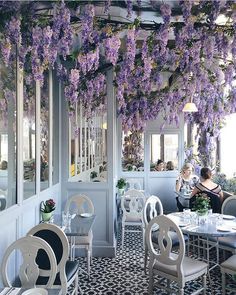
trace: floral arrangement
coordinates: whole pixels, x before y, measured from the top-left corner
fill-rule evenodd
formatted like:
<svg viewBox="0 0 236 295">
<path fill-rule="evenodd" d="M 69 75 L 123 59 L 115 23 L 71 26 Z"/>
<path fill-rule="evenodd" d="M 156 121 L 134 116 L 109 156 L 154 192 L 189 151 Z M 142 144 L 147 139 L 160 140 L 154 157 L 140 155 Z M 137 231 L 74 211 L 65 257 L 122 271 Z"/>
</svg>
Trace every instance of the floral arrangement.
<svg viewBox="0 0 236 295">
<path fill-rule="evenodd" d="M 126 187 L 127 183 L 125 179 L 124 178 L 120 178 L 117 183 L 116 187 L 119 189 L 124 189 Z"/>
<path fill-rule="evenodd" d="M 56 209 L 55 205 L 56 205 L 55 201 L 53 199 L 49 199 L 44 202 L 44 201 L 41 202 L 40 211 L 45 213 L 49 213 L 55 210 Z"/>
<path fill-rule="evenodd" d="M 193 210 L 197 211 L 200 214 L 204 214 L 209 211 L 208 210 L 210 207 L 210 200 L 206 193 L 198 193 L 193 197 L 197 197 L 196 198 L 194 202 Z"/>
</svg>

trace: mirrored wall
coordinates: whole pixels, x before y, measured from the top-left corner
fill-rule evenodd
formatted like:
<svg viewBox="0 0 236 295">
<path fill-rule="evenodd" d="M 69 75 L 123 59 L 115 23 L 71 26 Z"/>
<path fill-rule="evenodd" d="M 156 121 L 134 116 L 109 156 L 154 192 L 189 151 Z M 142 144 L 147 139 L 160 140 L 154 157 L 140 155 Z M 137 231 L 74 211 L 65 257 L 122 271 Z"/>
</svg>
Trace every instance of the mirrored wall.
<svg viewBox="0 0 236 295">
<path fill-rule="evenodd" d="M 17 203 L 16 190 L 16 120 L 17 116 L 16 107 L 16 58 L 12 56 L 11 57 L 8 63 L 8 66 L 6 66 L 2 57 L 0 55 L 0 211 L 1 211 Z"/>
<path fill-rule="evenodd" d="M 31 72 L 25 70 L 24 76 L 23 95 L 23 156 L 23 192 L 24 200 L 36 194 L 36 128 L 36 91 L 35 82 L 33 81 Z"/>
<path fill-rule="evenodd" d="M 122 170 L 125 171 L 144 171 L 144 135 L 142 132 L 136 131 L 134 132 L 129 132 L 125 135 L 123 131 L 122 138 Z"/>
<path fill-rule="evenodd" d="M 76 110 L 76 122 L 71 119 L 70 122 L 70 159 L 69 176 L 71 181 L 100 182 L 107 181 L 107 111 L 105 106 L 100 110 L 94 111 L 92 118 L 87 118 L 85 110 L 82 105 L 77 105 Z"/>
<path fill-rule="evenodd" d="M 41 88 L 40 111 L 40 191 L 44 190 L 49 187 L 49 113 L 50 115 L 49 108 L 49 73 L 45 71 L 44 76 L 44 83 L 42 87 Z"/>
</svg>

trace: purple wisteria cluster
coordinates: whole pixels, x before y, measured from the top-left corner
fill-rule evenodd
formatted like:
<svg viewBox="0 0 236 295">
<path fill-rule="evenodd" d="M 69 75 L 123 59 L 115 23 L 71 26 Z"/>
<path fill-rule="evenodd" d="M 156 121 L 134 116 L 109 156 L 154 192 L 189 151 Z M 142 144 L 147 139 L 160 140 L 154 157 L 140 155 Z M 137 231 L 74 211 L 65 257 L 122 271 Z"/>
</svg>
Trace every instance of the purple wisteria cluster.
<svg viewBox="0 0 236 295">
<path fill-rule="evenodd" d="M 186 120 L 198 125 L 199 154 L 203 161 L 214 147 L 215 139 L 219 134 L 225 116 L 236 111 L 235 61 L 236 51 L 236 22 L 235 1 L 179 1 L 178 9 L 182 12 L 177 16 L 173 16 L 171 6 L 166 2 L 150 1 L 150 5 L 157 14 L 161 16 L 160 24 L 143 24 L 136 21 L 132 24 L 126 21 L 118 23 L 110 20 L 109 9 L 114 5 L 113 1 L 105 0 L 104 9 L 100 10 L 92 4 L 82 4 L 75 7 L 75 3 L 65 2 L 51 2 L 49 12 L 40 15 L 37 11 L 37 4 L 23 1 L 11 10 L 9 6 L 0 4 L 1 11 L 7 10 L 9 17 L 2 15 L 4 23 L 1 27 L 6 29 L 1 33 L 1 58 L 7 66 L 14 59 L 17 46 L 21 68 L 29 64 L 33 79 L 43 84 L 45 70 L 56 68 L 58 77 L 65 85 L 65 97 L 68 104 L 69 113 L 74 123 L 77 115 L 76 108 L 81 105 L 83 111 L 83 115 L 91 119 L 96 110 L 102 110 L 104 105 L 106 89 L 106 79 L 104 74 L 106 66 L 113 66 L 115 71 L 114 83 L 116 87 L 117 111 L 122 123 L 123 131 L 143 131 L 147 121 L 162 117 L 165 123 L 178 125 L 179 117 L 185 104 L 192 99 L 198 109 L 197 113 L 184 115 Z M 143 4 L 141 0 L 125 0 L 128 18 L 135 15 L 134 8 L 142 11 Z M 21 15 L 21 6 L 25 8 L 27 4 L 32 17 Z M 219 25 L 217 20 L 223 13 L 228 20 L 227 24 Z M 146 26 L 149 31 L 141 41 L 140 36 Z M 109 15 L 108 18 L 100 17 L 101 11 Z"/>
</svg>

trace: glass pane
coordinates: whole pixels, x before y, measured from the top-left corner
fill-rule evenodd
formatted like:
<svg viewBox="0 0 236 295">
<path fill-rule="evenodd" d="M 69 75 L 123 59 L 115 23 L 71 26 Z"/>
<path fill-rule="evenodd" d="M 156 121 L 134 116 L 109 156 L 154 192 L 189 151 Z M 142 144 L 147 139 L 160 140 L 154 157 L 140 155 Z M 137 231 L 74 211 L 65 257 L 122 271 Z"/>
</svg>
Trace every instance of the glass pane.
<svg viewBox="0 0 236 295">
<path fill-rule="evenodd" d="M 41 89 L 41 100 L 40 121 L 40 178 L 41 182 L 40 189 L 41 191 L 49 187 L 49 169 L 48 165 L 49 153 L 49 84 L 49 76 L 47 71 L 44 76 L 44 84 Z"/>
<path fill-rule="evenodd" d="M 15 63 L 16 59 L 13 55 L 6 67 L 3 60 L 0 55 L 0 210 L 3 210 L 17 203 L 16 192 L 16 120 L 17 116 L 16 109 L 16 65 Z"/>
<path fill-rule="evenodd" d="M 166 163 L 171 162 L 172 162 L 173 166 L 172 164 L 173 169 L 168 168 L 168 170 L 173 170 L 178 168 L 178 134 L 165 134 L 164 137 L 164 159 Z M 171 165 L 169 166 L 171 167 Z"/>
<path fill-rule="evenodd" d="M 152 134 L 151 137 L 151 142 L 150 146 L 151 150 L 150 156 L 151 156 L 150 166 L 150 170 L 152 171 L 156 171 L 155 167 L 158 160 L 161 159 L 161 151 L 160 138 L 160 134 Z"/>
<path fill-rule="evenodd" d="M 107 130 L 106 109 L 105 105 L 99 112 L 94 112 L 92 119 L 87 119 L 84 114 L 84 110 L 81 106 L 76 108 L 78 129 L 75 132 L 73 118 L 71 118 L 71 137 L 70 135 L 71 147 L 70 171 L 69 173 L 70 177 L 76 176 L 76 181 L 82 181 L 103 182 L 107 180 Z"/>
<path fill-rule="evenodd" d="M 151 135 L 150 146 L 150 171 L 158 171 L 173 170 L 178 169 L 178 134 L 153 134 Z"/>
<path fill-rule="evenodd" d="M 24 184 L 23 182 L 24 200 L 36 194 L 36 183 L 35 179 L 36 171 L 36 165 L 35 160 L 36 150 L 35 139 L 36 141 L 35 130 L 35 118 L 36 114 L 35 109 L 35 103 L 36 99 L 35 94 L 35 83 L 32 78 L 31 74 L 24 73 L 24 96 L 23 119 L 23 172 Z"/>
<path fill-rule="evenodd" d="M 56 82 L 54 82 L 53 93 L 53 139 L 53 152 L 52 167 L 53 165 L 52 174 L 52 178 L 53 184 L 55 184 L 59 182 L 59 127 L 58 129 L 59 123 L 59 98 L 58 100 L 59 94 L 58 92 L 59 86 Z"/>
<path fill-rule="evenodd" d="M 136 131 L 132 133 L 128 133 L 126 136 L 123 132 L 122 141 L 122 167 L 123 171 L 143 171 L 144 169 L 144 134 L 138 131 Z"/>
<path fill-rule="evenodd" d="M 220 160 L 220 164 L 221 172 L 225 173 L 228 179 L 233 177 L 236 178 L 236 155 L 235 151 L 236 147 L 236 139 L 233 135 L 235 131 L 236 121 L 236 113 L 226 117 L 226 124 L 223 129 L 222 127 L 221 134 L 221 147 Z"/>
</svg>

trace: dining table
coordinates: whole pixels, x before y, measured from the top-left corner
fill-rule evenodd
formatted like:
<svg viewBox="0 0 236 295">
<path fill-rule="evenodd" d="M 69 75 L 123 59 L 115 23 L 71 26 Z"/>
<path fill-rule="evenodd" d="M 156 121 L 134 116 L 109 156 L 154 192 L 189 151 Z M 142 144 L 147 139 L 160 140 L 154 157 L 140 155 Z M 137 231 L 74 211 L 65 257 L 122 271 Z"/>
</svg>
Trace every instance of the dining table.
<svg viewBox="0 0 236 295">
<path fill-rule="evenodd" d="M 184 212 L 175 212 L 168 215 L 172 220 L 178 224 L 184 234 L 197 237 L 197 245 L 196 243 L 196 239 L 193 239 L 194 243 L 191 244 L 191 239 L 189 239 L 188 252 L 190 245 L 194 246 L 198 248 L 197 254 L 200 258 L 200 249 L 202 252 L 206 252 L 206 259 L 208 263 L 209 267 L 209 271 L 219 265 L 219 255 L 218 238 L 221 237 L 236 235 L 236 220 L 235 216 L 227 215 L 216 213 L 211 213 L 205 217 L 205 221 L 201 219 L 196 212 L 193 212 L 189 210 L 184 210 Z M 216 261 L 212 261 L 210 261 L 209 252 L 213 247 L 216 247 Z M 212 262 L 212 266 L 209 265 Z"/>
<path fill-rule="evenodd" d="M 70 215 L 69 222 L 66 224 L 64 224 L 62 216 L 62 214 L 55 214 L 54 216 L 53 223 L 61 227 L 64 232 L 69 239 L 70 241 L 70 257 L 72 260 L 73 254 L 73 248 L 75 244 L 76 238 L 76 237 L 87 236 L 92 229 L 96 216 L 95 214 L 86 213 L 82 213 L 80 214 L 74 214 Z"/>
</svg>

